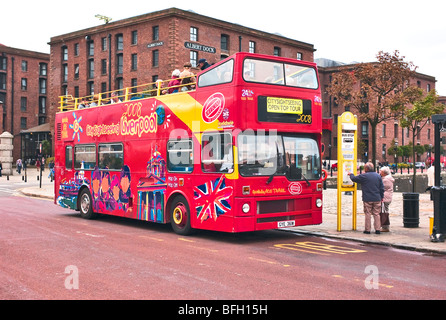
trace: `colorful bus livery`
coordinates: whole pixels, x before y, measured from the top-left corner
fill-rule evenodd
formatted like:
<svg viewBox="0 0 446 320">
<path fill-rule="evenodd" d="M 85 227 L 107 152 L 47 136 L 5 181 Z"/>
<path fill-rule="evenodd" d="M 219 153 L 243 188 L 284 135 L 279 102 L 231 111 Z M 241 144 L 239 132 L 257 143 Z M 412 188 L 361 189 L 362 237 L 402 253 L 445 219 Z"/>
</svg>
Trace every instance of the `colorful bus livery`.
<svg viewBox="0 0 446 320">
<path fill-rule="evenodd" d="M 321 133 L 322 129 L 321 100 L 316 67 L 313 63 L 284 58 L 244 53 L 238 53 L 214 65 L 197 76 L 194 90 L 177 89 L 179 93 L 163 94 L 167 88 L 149 85 L 124 89 L 120 97 L 124 102 L 105 104 L 108 92 L 101 94 L 95 102 L 98 106 L 80 109 L 82 98 L 61 97 L 61 112 L 56 114 L 56 132 L 55 201 L 58 205 L 80 211 L 82 217 L 91 219 L 101 213 L 160 223 L 169 223 L 178 234 L 190 234 L 195 228 L 227 232 L 243 232 L 322 223 Z"/>
</svg>

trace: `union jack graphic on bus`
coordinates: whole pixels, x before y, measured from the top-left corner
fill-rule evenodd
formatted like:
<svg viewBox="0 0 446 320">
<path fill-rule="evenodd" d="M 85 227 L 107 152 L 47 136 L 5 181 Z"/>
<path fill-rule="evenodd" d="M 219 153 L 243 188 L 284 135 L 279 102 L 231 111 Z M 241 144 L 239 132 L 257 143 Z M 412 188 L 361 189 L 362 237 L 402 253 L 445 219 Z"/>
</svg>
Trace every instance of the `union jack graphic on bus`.
<svg viewBox="0 0 446 320">
<path fill-rule="evenodd" d="M 201 222 L 205 221 L 210 218 L 216 221 L 219 216 L 231 210 L 231 206 L 228 200 L 231 196 L 234 188 L 226 186 L 224 174 L 220 177 L 213 181 L 209 181 L 204 184 L 194 188 L 194 198 L 196 201 L 197 218 L 199 218 Z"/>
</svg>

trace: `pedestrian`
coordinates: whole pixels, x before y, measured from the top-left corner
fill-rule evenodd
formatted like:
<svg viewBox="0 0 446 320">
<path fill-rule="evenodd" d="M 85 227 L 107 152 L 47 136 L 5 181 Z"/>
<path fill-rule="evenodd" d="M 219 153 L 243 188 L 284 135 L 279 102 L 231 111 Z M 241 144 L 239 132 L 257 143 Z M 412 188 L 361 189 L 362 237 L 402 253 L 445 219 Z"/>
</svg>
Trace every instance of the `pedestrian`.
<svg viewBox="0 0 446 320">
<path fill-rule="evenodd" d="M 365 227 L 364 234 L 370 234 L 371 230 L 371 218 L 373 215 L 375 233 L 380 235 L 381 228 L 380 215 L 382 202 L 384 195 L 384 187 L 382 179 L 378 173 L 374 171 L 374 167 L 371 162 L 367 162 L 364 167 L 365 173 L 356 176 L 352 173 L 348 173 L 352 181 L 356 183 L 360 183 L 362 188 L 362 199 L 364 208 L 365 220 Z"/>
<path fill-rule="evenodd" d="M 197 67 L 202 70 L 204 70 L 210 67 L 210 65 L 207 61 L 207 60 L 203 58 L 198 61 L 198 63 Z"/>
<path fill-rule="evenodd" d="M 431 161 L 427 159 L 426 163 L 426 167 L 428 167 L 427 172 L 428 182 L 428 186 L 426 190 L 427 191 L 429 191 L 435 184 L 435 167 Z"/>
<path fill-rule="evenodd" d="M 22 160 L 20 158 L 16 161 L 16 165 L 17 169 L 16 169 L 19 175 L 20 173 L 21 175 L 22 165 Z"/>
<path fill-rule="evenodd" d="M 392 176 L 389 167 L 382 167 L 380 170 L 380 175 L 381 175 L 384 187 L 384 194 L 381 211 L 381 232 L 389 232 L 390 221 L 389 218 L 389 207 L 392 201 L 393 193 L 393 187 L 395 179 Z"/>
<path fill-rule="evenodd" d="M 2 177 L 2 163 L 0 160 L 0 177 Z"/>
</svg>

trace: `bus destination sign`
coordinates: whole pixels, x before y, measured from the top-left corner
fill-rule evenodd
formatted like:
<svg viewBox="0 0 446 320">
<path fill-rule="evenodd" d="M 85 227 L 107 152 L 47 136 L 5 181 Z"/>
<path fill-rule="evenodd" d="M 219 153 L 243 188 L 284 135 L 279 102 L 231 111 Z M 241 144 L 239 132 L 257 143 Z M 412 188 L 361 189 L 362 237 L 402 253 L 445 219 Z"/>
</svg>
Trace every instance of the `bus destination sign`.
<svg viewBox="0 0 446 320">
<path fill-rule="evenodd" d="M 273 97 L 258 96 L 258 115 L 259 121 L 270 122 L 289 123 L 308 124 L 312 124 L 311 100 L 294 99 Z"/>
</svg>

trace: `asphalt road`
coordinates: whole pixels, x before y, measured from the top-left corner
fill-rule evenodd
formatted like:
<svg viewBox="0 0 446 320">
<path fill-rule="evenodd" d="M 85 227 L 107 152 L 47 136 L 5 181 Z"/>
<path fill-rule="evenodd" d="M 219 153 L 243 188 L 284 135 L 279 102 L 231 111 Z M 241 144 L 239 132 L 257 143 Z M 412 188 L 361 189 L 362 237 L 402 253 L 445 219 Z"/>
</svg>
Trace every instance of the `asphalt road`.
<svg viewBox="0 0 446 320">
<path fill-rule="evenodd" d="M 398 299 L 446 299 L 446 281 L 444 270 L 446 256 L 438 256 L 352 242 L 308 236 L 282 231 L 270 231 L 236 234 L 201 232 L 189 237 L 178 236 L 167 226 L 113 217 L 101 217 L 97 220 L 82 220 L 76 212 L 55 206 L 51 201 L 4 194 L 0 199 L 0 299 L 45 299 L 78 299 L 211 300 L 374 299 L 379 300 Z"/>
</svg>

